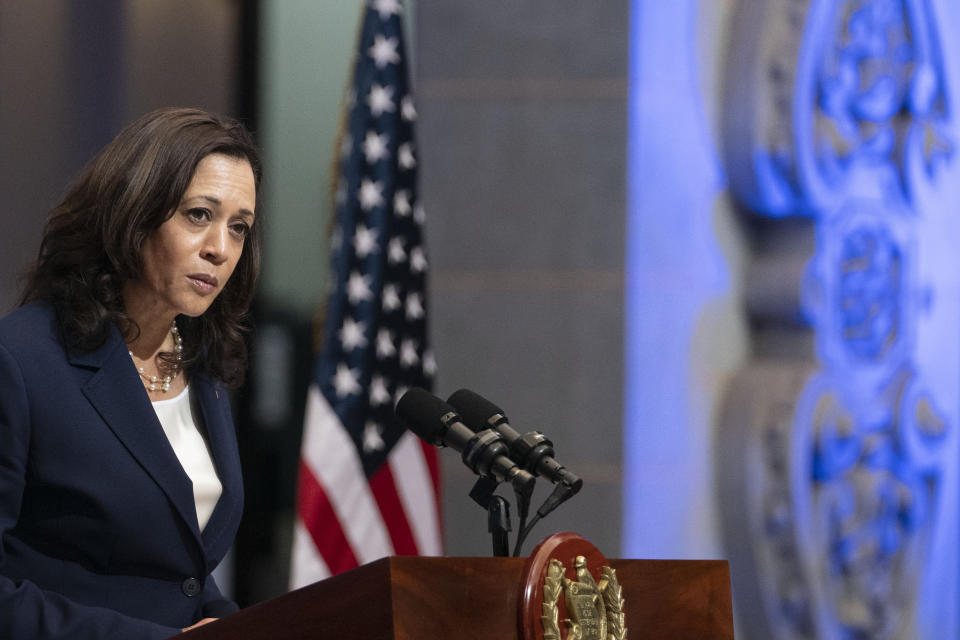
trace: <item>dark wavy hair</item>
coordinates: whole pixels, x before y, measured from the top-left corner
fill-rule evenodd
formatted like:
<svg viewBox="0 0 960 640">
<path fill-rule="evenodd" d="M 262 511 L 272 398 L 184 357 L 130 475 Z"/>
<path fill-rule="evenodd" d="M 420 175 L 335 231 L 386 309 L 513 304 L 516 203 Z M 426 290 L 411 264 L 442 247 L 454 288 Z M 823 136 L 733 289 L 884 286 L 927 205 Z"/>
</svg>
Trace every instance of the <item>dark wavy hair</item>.
<svg viewBox="0 0 960 640">
<path fill-rule="evenodd" d="M 115 324 L 127 338 L 140 330 L 125 311 L 122 293 L 125 282 L 143 277 L 142 250 L 145 240 L 173 214 L 184 194 L 201 159 L 215 153 L 249 161 L 258 194 L 262 173 L 259 155 L 250 133 L 237 121 L 192 108 L 165 108 L 148 113 L 126 127 L 88 163 L 60 203 L 52 210 L 45 226 L 37 260 L 26 276 L 26 288 L 19 304 L 45 300 L 55 307 L 63 343 L 73 350 L 88 351 L 101 347 Z M 207 311 L 197 318 L 182 316 L 177 320 L 183 342 L 183 365 L 189 373 L 202 372 L 233 388 L 242 383 L 247 361 L 247 314 L 259 272 L 262 228 L 261 215 L 247 237 L 239 261 L 230 279 Z"/>
</svg>

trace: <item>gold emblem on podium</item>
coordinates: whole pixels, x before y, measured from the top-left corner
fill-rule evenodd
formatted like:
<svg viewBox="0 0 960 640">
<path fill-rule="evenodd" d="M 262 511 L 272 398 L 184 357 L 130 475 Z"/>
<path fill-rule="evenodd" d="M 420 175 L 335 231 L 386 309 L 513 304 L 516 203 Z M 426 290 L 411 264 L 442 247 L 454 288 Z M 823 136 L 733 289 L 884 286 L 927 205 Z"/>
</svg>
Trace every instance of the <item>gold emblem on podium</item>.
<svg viewBox="0 0 960 640">
<path fill-rule="evenodd" d="M 576 580 L 566 579 L 563 563 L 556 559 L 551 559 L 544 582 L 544 596 L 542 621 L 544 630 L 543 640 L 560 640 L 558 596 L 563 592 L 567 612 L 571 617 L 564 620 L 567 629 L 566 640 L 625 640 L 626 634 L 623 611 L 624 602 L 621 589 L 614 570 L 608 566 L 601 567 L 601 581 L 597 583 L 587 568 L 585 556 L 577 556 L 575 562 Z"/>
<path fill-rule="evenodd" d="M 616 574 L 596 548 L 576 534 L 564 533 L 547 539 L 531 556 L 530 573 L 542 575 L 542 581 L 534 575 L 527 576 L 540 584 L 531 585 L 524 600 L 525 605 L 536 605 L 532 600 L 539 600 L 539 629 L 531 629 L 535 625 L 526 624 L 523 637 L 547 640 L 625 640 L 627 636 L 624 612 L 625 601 Z"/>
</svg>

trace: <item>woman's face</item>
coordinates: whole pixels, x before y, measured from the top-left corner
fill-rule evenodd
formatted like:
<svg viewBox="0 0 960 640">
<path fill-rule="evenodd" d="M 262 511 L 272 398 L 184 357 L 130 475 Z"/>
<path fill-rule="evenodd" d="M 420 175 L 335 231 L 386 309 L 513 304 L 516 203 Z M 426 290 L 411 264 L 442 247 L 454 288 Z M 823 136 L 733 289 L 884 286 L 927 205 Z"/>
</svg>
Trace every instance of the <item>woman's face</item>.
<svg viewBox="0 0 960 640">
<path fill-rule="evenodd" d="M 256 192 L 253 172 L 247 160 L 214 153 L 201 160 L 179 205 L 171 217 L 146 239 L 143 249 L 143 278 L 129 283 L 123 292 L 127 311 L 133 315 L 148 314 L 153 318 L 170 320 L 178 314 L 196 317 L 205 312 L 230 278 L 240 258 L 246 238 L 254 222 Z"/>
</svg>

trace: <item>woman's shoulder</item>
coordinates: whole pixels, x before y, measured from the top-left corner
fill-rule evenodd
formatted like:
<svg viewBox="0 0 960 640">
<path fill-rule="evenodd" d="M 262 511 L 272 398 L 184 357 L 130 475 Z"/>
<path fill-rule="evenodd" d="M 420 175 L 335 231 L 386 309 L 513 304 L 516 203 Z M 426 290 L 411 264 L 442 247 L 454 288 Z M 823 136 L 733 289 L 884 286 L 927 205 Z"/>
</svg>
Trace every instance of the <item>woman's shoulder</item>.
<svg viewBox="0 0 960 640">
<path fill-rule="evenodd" d="M 48 331 L 56 328 L 56 313 L 52 305 L 47 302 L 32 302 L 16 308 L 0 319 L 0 332 L 19 331 L 31 331 L 35 333 L 39 331 Z"/>
<path fill-rule="evenodd" d="M 0 319 L 0 343 L 9 350 L 14 350 L 18 351 L 23 348 L 36 348 L 45 343 L 54 343 L 59 344 L 56 314 L 50 303 L 36 302 L 24 305 L 15 309 Z"/>
</svg>

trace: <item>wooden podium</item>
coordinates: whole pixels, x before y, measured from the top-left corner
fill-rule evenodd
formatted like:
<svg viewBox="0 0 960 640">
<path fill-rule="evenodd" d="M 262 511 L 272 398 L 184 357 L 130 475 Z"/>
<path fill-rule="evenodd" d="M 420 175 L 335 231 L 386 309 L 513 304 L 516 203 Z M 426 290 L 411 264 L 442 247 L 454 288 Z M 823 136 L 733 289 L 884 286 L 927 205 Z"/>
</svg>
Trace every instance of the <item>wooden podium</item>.
<svg viewBox="0 0 960 640">
<path fill-rule="evenodd" d="M 391 557 L 380 560 L 248 608 L 182 636 L 187 640 L 301 640 L 317 638 L 337 638 L 341 640 L 438 639 L 462 640 L 523 639 L 521 601 L 526 558 L 449 558 Z M 729 570 L 727 561 L 622 560 L 610 559 L 609 564 L 615 571 L 623 592 L 627 634 L 630 639 L 724 640 L 734 638 Z"/>
</svg>

